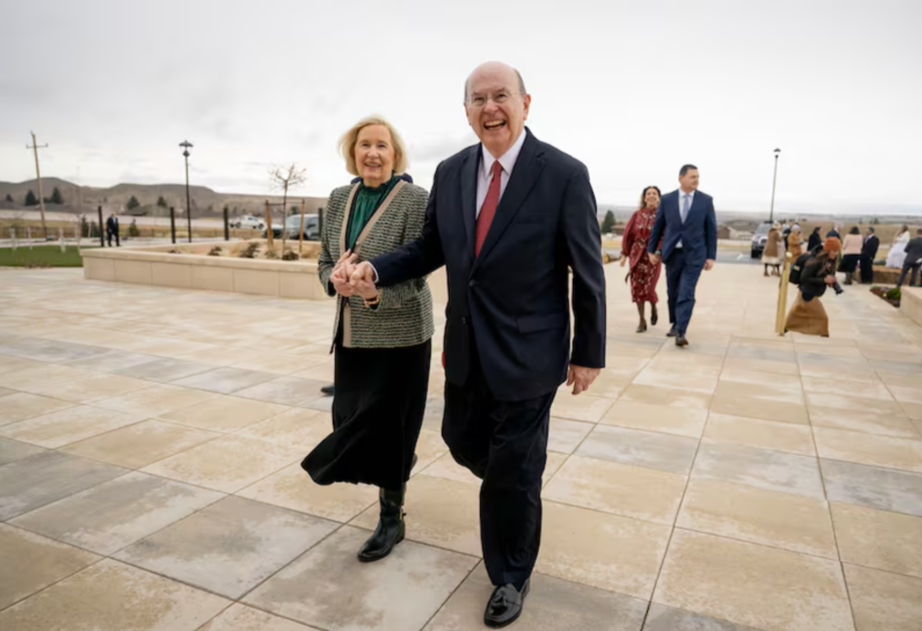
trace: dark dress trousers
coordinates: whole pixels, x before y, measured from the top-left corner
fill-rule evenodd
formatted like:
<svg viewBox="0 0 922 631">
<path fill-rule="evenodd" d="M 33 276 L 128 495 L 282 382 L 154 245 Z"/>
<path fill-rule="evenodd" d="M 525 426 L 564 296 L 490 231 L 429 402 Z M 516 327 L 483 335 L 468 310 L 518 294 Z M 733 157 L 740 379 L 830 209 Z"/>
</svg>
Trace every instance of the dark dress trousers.
<svg viewBox="0 0 922 631">
<path fill-rule="evenodd" d="M 372 259 L 379 285 L 386 286 L 424 275 L 446 265 L 449 298 L 444 341 L 446 378 L 443 436 L 455 459 L 482 479 L 480 503 L 482 544 L 486 567 L 494 586 L 512 583 L 520 587 L 532 572 L 541 540 L 541 479 L 545 468 L 550 408 L 559 385 L 565 381 L 569 364 L 599 369 L 604 366 L 606 333 L 605 279 L 601 260 L 601 242 L 596 203 L 585 165 L 536 138 L 526 129 L 526 137 L 479 254 L 475 256 L 477 177 L 483 151 L 478 143 L 441 162 L 435 175 L 421 238 L 390 254 Z M 572 343 L 570 309 L 573 313 Z"/>
</svg>

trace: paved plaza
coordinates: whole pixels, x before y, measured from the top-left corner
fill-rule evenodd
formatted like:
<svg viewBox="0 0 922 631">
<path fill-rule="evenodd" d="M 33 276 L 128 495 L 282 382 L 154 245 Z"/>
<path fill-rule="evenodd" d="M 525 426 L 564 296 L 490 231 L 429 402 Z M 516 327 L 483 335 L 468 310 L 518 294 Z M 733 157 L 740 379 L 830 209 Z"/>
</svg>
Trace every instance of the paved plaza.
<svg viewBox="0 0 922 631">
<path fill-rule="evenodd" d="M 329 430 L 331 401 L 319 392 L 334 374 L 329 346 L 334 304 L 86 281 L 81 270 L 1 270 L 0 289 L 0 628 L 4 631 L 470 631 L 482 629 L 483 609 L 491 591 L 480 557 L 477 480 L 453 462 L 440 436 L 443 377 L 440 361 L 433 361 L 431 395 L 407 501 L 407 539 L 383 562 L 360 565 L 354 555 L 377 518 L 376 489 L 354 485 L 315 486 L 298 463 Z M 830 339 L 773 336 L 778 279 L 763 278 L 758 267 L 722 264 L 702 278 L 688 349 L 678 349 L 665 338 L 666 321 L 639 336 L 623 267 L 607 265 L 609 303 L 608 367 L 587 395 L 574 397 L 561 390 L 554 407 L 544 492 L 543 545 L 524 615 L 512 628 L 524 631 L 919 631 L 922 627 L 922 328 L 860 286 L 823 298 L 832 322 Z"/>
</svg>

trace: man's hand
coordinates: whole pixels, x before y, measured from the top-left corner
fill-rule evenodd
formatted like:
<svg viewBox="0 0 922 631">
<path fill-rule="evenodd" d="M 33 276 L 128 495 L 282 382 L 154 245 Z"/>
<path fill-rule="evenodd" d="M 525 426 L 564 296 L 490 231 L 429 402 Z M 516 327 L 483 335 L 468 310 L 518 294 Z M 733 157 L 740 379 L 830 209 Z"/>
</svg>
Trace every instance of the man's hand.
<svg viewBox="0 0 922 631">
<path fill-rule="evenodd" d="M 577 366 L 571 364 L 569 370 L 567 386 L 574 385 L 572 394 L 577 395 L 588 390 L 591 385 L 601 373 L 601 369 L 597 368 L 589 368 Z"/>
<path fill-rule="evenodd" d="M 709 271 L 714 267 L 715 261 L 712 259 L 707 259 L 704 265 L 704 269 L 705 271 Z"/>
<path fill-rule="evenodd" d="M 648 252 L 648 256 L 650 261 L 653 265 L 658 265 L 661 257 L 659 255 L 651 253 Z"/>
<path fill-rule="evenodd" d="M 373 300 L 378 294 L 378 290 L 374 283 L 374 270 L 368 261 L 359 264 L 351 270 L 349 282 L 354 291 L 367 300 Z"/>
</svg>

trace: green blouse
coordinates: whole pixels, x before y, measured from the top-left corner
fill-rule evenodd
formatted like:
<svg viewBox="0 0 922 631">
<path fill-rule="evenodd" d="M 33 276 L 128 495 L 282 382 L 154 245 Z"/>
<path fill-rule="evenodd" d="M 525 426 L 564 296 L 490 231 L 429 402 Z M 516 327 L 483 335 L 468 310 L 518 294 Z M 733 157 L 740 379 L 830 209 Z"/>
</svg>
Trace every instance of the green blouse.
<svg viewBox="0 0 922 631">
<path fill-rule="evenodd" d="M 347 249 L 352 250 L 361 232 L 384 200 L 399 180 L 394 174 L 391 179 L 377 187 L 368 187 L 360 182 L 351 213 L 348 229 L 346 243 Z"/>
</svg>

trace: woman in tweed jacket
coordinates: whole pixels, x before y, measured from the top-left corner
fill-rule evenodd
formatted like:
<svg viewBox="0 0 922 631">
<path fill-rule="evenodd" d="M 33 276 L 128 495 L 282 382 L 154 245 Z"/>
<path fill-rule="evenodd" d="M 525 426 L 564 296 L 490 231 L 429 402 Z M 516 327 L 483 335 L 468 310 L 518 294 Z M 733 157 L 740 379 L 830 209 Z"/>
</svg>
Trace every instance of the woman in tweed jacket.
<svg viewBox="0 0 922 631">
<path fill-rule="evenodd" d="M 397 175 L 406 169 L 406 150 L 396 131 L 382 118 L 366 118 L 344 135 L 340 146 L 348 171 L 362 180 L 331 192 L 324 218 L 318 266 L 320 281 L 331 296 L 337 297 L 333 334 L 335 358 L 333 416 L 333 431 L 301 463 L 316 483 L 324 485 L 340 482 L 372 484 L 379 487 L 380 516 L 377 528 L 358 553 L 359 561 L 368 562 L 384 558 L 405 535 L 403 506 L 407 481 L 415 461 L 415 449 L 423 421 L 428 390 L 433 326 L 431 295 L 425 278 L 382 289 L 364 288 L 364 296 L 350 285 L 348 271 L 353 264 L 394 250 L 421 236 L 429 193 Z"/>
</svg>

